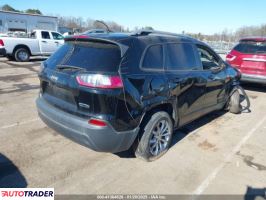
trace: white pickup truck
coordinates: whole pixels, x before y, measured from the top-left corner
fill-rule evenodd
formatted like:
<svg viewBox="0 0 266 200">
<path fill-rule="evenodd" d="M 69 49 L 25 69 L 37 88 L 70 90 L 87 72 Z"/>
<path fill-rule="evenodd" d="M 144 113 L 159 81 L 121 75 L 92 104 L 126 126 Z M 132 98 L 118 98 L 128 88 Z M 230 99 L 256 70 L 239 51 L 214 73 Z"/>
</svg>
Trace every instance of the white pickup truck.
<svg viewBox="0 0 266 200">
<path fill-rule="evenodd" d="M 29 60 L 31 55 L 32 56 L 48 56 L 50 55 L 58 49 L 64 42 L 64 37 L 59 33 L 52 31 L 38 30 L 36 30 L 32 32 L 28 38 L 6 37 L 1 37 L 0 35 L 0 54 L 4 55 L 5 54 L 6 55 L 8 59 L 12 60 L 14 59 L 19 62 L 25 62 Z"/>
</svg>

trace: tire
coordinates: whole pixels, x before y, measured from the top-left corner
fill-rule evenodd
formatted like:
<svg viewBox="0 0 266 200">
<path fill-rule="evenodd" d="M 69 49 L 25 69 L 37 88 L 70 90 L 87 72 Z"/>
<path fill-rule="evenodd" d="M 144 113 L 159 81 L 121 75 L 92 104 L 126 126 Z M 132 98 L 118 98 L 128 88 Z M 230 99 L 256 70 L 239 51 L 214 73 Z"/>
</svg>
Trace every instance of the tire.
<svg viewBox="0 0 266 200">
<path fill-rule="evenodd" d="M 14 56 L 16 61 L 19 62 L 25 62 L 29 61 L 30 57 L 30 55 L 29 51 L 25 48 L 19 48 L 15 51 Z"/>
<path fill-rule="evenodd" d="M 144 128 L 142 129 L 141 130 L 140 134 L 142 135 L 140 141 L 136 144 L 136 148 L 135 153 L 136 157 L 143 159 L 146 161 L 153 161 L 159 158 L 167 152 L 171 144 L 172 137 L 173 133 L 173 124 L 172 120 L 167 112 L 161 111 L 154 113 L 146 124 L 144 124 Z"/>
<path fill-rule="evenodd" d="M 229 105 L 229 111 L 234 114 L 239 114 L 241 111 L 240 98 L 240 94 L 238 90 L 235 90 L 231 96 L 230 98 Z"/>
</svg>

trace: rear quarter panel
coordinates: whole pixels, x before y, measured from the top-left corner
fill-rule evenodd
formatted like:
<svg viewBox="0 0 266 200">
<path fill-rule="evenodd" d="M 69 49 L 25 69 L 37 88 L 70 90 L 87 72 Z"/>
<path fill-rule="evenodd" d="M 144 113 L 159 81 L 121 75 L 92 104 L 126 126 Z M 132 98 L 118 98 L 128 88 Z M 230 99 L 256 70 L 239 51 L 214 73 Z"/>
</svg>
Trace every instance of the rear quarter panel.
<svg viewBox="0 0 266 200">
<path fill-rule="evenodd" d="M 36 54 L 40 54 L 39 43 L 37 39 L 25 38 L 18 38 L 8 37 L 4 37 L 2 38 L 1 38 L 4 42 L 7 53 L 8 54 L 12 54 L 17 45 L 24 45 L 28 47 L 33 55 Z"/>
</svg>

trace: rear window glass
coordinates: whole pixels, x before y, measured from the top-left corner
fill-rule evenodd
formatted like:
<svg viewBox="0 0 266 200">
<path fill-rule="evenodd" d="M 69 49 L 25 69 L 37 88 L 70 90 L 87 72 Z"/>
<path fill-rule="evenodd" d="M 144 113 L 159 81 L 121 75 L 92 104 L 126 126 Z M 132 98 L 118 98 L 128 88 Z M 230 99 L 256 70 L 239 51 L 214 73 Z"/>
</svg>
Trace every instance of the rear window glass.
<svg viewBox="0 0 266 200">
<path fill-rule="evenodd" d="M 258 54 L 262 53 L 265 54 L 266 52 L 266 42 L 242 42 L 238 44 L 234 49 L 235 50 L 242 53 L 251 54 Z"/>
<path fill-rule="evenodd" d="M 66 43 L 53 54 L 46 62 L 48 67 L 54 68 L 58 65 L 63 65 L 80 67 L 86 69 L 87 71 L 102 72 L 112 72 L 117 71 L 120 64 L 121 56 L 119 47 L 117 45 L 104 43 L 86 42 L 77 42 L 73 43 L 69 42 Z"/>
<path fill-rule="evenodd" d="M 143 68 L 152 69 L 163 69 L 163 49 L 162 45 L 154 45 L 150 47 L 149 47 L 145 54 L 144 59 L 142 65 Z"/>
<path fill-rule="evenodd" d="M 166 47 L 167 51 L 166 58 L 166 68 L 169 70 L 186 70 L 197 69 L 198 65 L 196 60 L 193 46 L 190 44 L 185 43 L 182 43 L 178 44 L 167 44 Z"/>
</svg>

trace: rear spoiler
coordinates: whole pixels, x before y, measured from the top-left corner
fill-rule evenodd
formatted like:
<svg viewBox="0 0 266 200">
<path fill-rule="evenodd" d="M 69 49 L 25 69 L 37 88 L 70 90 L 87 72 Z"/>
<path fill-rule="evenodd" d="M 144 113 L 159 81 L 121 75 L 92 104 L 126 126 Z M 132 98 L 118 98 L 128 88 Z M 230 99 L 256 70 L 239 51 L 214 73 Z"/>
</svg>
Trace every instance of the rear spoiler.
<svg viewBox="0 0 266 200">
<path fill-rule="evenodd" d="M 241 42 L 266 42 L 266 37 L 261 37 L 259 38 L 255 37 L 251 37 L 249 38 L 243 38 L 238 41 Z"/>
<path fill-rule="evenodd" d="M 127 51 L 129 47 L 123 44 L 117 42 L 113 40 L 111 40 L 100 38 L 95 38 L 84 35 L 76 35 L 78 36 L 67 37 L 63 40 L 67 41 L 65 42 L 70 41 L 90 41 L 94 42 L 114 44 L 118 46 L 119 46 L 121 53 L 121 57 L 123 57 Z"/>
</svg>

